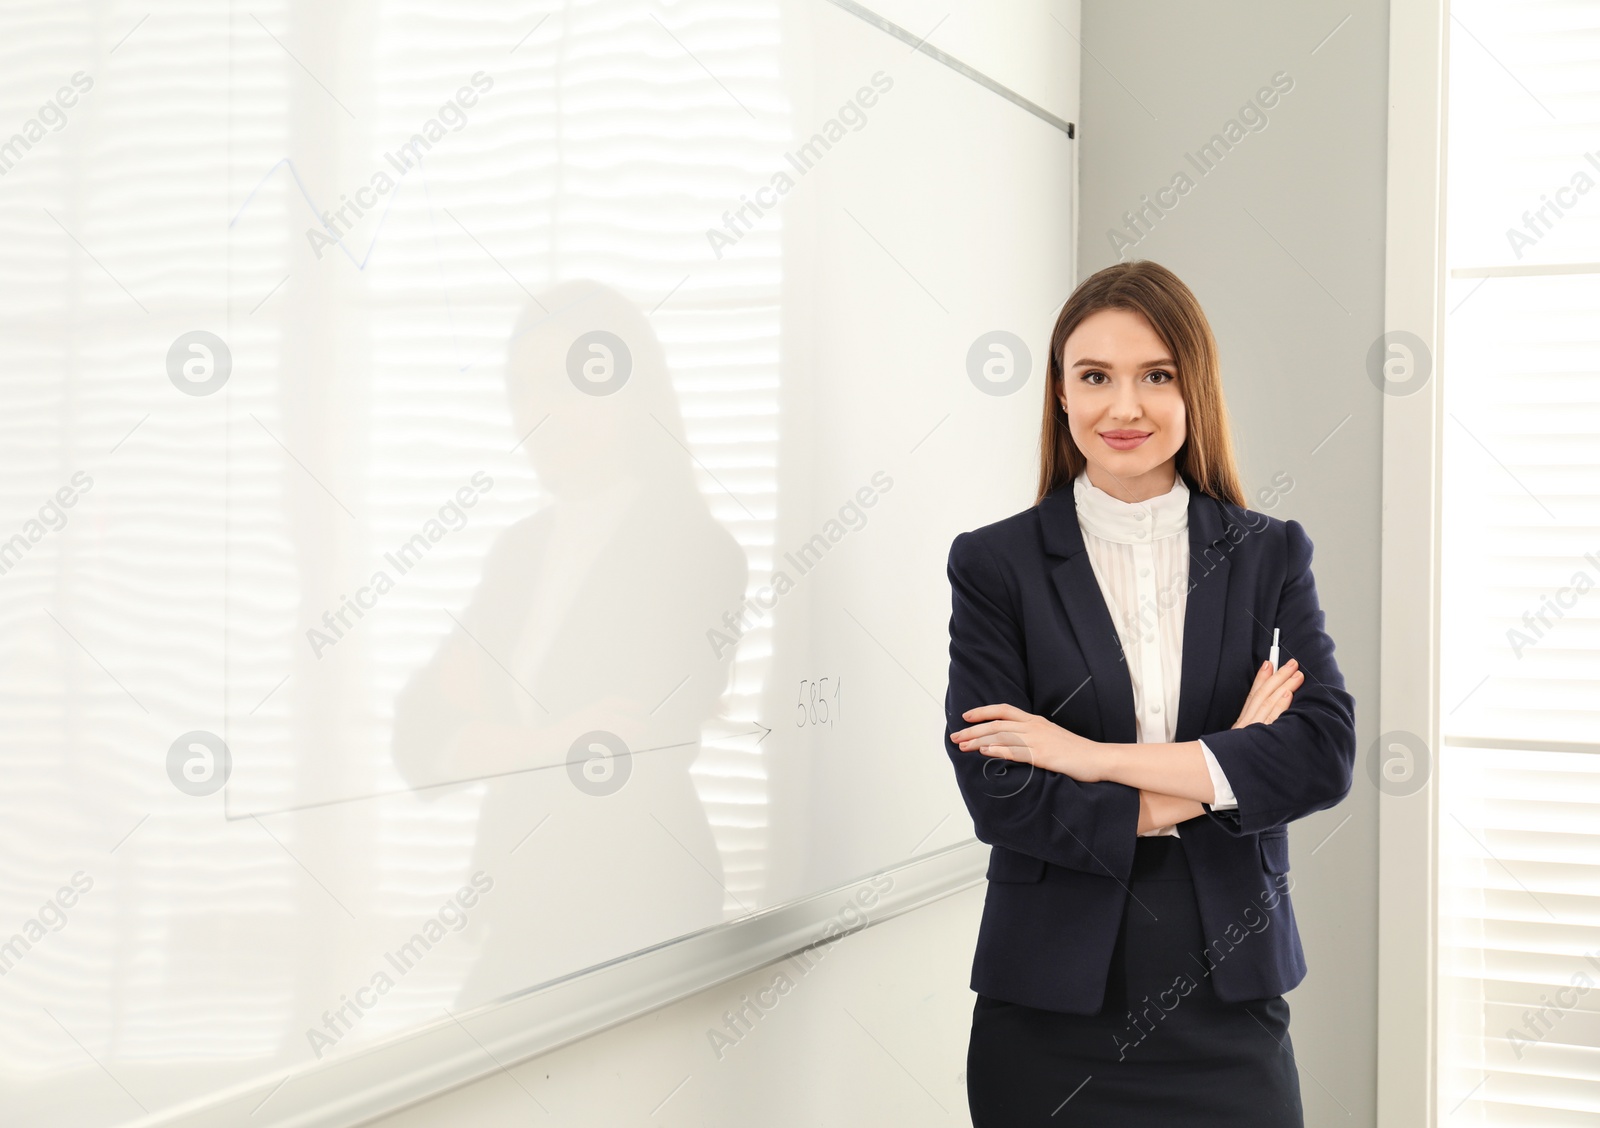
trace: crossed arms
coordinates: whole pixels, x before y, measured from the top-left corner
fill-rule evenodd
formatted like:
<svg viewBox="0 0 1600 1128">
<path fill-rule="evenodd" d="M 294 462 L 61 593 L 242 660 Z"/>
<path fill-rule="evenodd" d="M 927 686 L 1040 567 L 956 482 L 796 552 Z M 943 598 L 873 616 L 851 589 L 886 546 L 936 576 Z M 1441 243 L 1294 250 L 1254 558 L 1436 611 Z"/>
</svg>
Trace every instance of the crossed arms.
<svg viewBox="0 0 1600 1128">
<path fill-rule="evenodd" d="M 1137 832 L 1207 814 L 1234 836 L 1250 835 L 1337 804 L 1349 791 L 1355 752 L 1353 703 L 1335 663 L 1310 569 L 1312 546 L 1298 522 L 1286 521 L 1288 565 L 1276 617 L 1282 651 L 1294 657 L 1275 673 L 1260 670 L 1236 727 L 1204 735 L 1201 740 L 1159 744 L 1110 744 L 1088 740 L 1030 712 L 1023 635 L 1000 566 L 977 537 L 963 532 L 951 546 L 948 568 L 953 600 L 946 747 L 979 839 L 1086 872 L 1127 876 Z M 1234 791 L 1236 807 L 1219 811 L 1205 752 L 1210 751 Z"/>
</svg>

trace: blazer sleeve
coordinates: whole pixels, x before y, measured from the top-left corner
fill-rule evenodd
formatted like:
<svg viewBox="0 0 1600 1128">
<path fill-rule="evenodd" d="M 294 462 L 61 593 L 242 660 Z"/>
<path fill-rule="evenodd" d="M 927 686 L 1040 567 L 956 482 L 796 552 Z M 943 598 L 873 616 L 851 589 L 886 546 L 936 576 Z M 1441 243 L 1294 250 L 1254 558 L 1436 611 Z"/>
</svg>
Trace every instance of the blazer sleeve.
<svg viewBox="0 0 1600 1128">
<path fill-rule="evenodd" d="M 1203 735 L 1203 740 L 1224 771 L 1236 798 L 1236 809 L 1220 811 L 1207 804 L 1212 819 L 1236 836 L 1253 834 L 1333 806 L 1344 799 L 1351 787 L 1357 742 L 1353 702 L 1334 657 L 1334 643 L 1325 631 L 1325 616 L 1318 603 L 1311 563 L 1313 547 L 1301 524 L 1291 519 L 1286 522 L 1288 566 L 1274 626 L 1280 629 L 1280 654 L 1295 659 L 1306 676 L 1288 708 L 1273 721 Z"/>
<path fill-rule="evenodd" d="M 945 747 L 979 840 L 1063 866 L 1126 881 L 1132 866 L 1139 814 L 1139 790 L 1111 781 L 1083 783 L 1063 774 L 961 750 L 949 736 L 971 724 L 961 714 L 979 706 L 1006 703 L 1034 713 L 1027 689 L 1024 637 L 1004 580 L 994 558 L 972 533 L 957 535 L 949 553 L 947 572 L 952 590 L 949 680 L 945 705 L 947 721 Z"/>
</svg>

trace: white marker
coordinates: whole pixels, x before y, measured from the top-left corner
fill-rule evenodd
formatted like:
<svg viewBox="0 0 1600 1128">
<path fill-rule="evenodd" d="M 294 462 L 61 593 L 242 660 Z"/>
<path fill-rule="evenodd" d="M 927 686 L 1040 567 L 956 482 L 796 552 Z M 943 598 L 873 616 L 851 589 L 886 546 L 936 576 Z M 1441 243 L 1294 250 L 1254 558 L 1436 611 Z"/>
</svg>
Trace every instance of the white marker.
<svg viewBox="0 0 1600 1128">
<path fill-rule="evenodd" d="M 1278 667 L 1279 649 L 1278 643 L 1279 633 L 1279 628 L 1274 628 L 1273 640 L 1269 652 L 1269 661 L 1272 671 L 1275 673 Z"/>
</svg>

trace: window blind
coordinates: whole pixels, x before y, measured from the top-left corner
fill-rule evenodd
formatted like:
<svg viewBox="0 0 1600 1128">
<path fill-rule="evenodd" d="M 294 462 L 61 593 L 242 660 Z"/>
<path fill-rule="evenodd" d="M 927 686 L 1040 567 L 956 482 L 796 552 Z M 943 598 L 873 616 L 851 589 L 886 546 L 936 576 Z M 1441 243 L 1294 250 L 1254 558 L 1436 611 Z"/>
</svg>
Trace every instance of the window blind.
<svg viewBox="0 0 1600 1128">
<path fill-rule="evenodd" d="M 1446 313 L 1440 370 L 1444 401 L 1439 795 L 1438 1124 L 1552 1128 L 1600 1123 L 1600 216 L 1600 4 L 1479 1 L 1451 5 L 1447 114 Z"/>
</svg>

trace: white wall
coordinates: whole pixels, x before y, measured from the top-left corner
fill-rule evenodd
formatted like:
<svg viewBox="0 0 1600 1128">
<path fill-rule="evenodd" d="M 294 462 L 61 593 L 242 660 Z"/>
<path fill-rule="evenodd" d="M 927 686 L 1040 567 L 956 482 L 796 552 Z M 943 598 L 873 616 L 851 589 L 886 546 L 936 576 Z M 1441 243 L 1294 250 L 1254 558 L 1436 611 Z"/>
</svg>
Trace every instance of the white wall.
<svg viewBox="0 0 1600 1128">
<path fill-rule="evenodd" d="M 966 984 L 984 896 L 982 885 L 840 939 L 808 972 L 788 959 L 375 1123 L 385 1128 L 524 1128 L 531 1124 L 598 1128 L 644 1124 L 729 1128 L 757 1123 L 772 1126 L 969 1124 L 964 1085 L 965 1055 L 974 996 Z M 727 1030 L 724 1015 L 762 994 L 772 1004 L 719 1059 L 708 1032 Z"/>
</svg>

